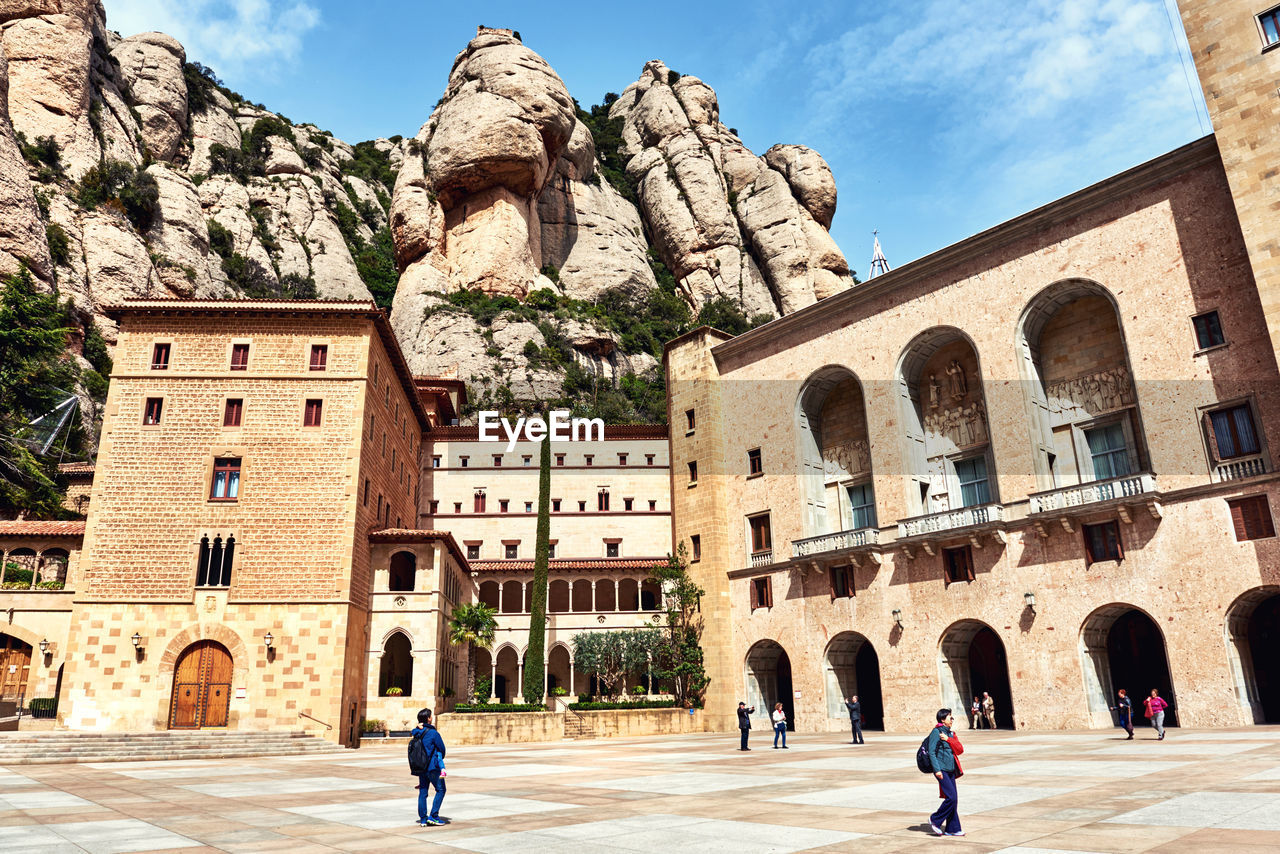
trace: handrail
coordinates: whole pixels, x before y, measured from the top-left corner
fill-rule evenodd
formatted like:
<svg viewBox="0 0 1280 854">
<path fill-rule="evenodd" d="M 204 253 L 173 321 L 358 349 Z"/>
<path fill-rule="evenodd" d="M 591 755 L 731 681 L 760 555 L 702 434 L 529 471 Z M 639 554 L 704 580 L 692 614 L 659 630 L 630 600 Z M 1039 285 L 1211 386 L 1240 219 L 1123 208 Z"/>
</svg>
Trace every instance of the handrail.
<svg viewBox="0 0 1280 854">
<path fill-rule="evenodd" d="M 309 714 L 304 712 L 299 712 L 298 715 L 301 718 L 307 718 L 323 726 L 328 730 L 332 730 L 333 729 L 332 725 L 320 720 Z"/>
</svg>

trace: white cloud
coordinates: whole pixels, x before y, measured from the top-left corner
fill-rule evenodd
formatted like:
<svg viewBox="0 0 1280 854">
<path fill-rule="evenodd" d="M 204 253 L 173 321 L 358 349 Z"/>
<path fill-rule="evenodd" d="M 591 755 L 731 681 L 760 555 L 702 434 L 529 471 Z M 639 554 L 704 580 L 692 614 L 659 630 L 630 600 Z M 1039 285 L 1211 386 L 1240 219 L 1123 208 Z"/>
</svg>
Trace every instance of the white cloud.
<svg viewBox="0 0 1280 854">
<path fill-rule="evenodd" d="M 296 60 L 301 50 L 304 36 L 320 23 L 320 12 L 302 0 L 279 2 L 275 0 L 106 0 L 107 26 L 126 36 L 147 31 L 161 31 L 173 36 L 185 46 L 189 60 L 199 61 L 214 68 L 219 74 L 240 78 L 271 74 Z"/>
</svg>

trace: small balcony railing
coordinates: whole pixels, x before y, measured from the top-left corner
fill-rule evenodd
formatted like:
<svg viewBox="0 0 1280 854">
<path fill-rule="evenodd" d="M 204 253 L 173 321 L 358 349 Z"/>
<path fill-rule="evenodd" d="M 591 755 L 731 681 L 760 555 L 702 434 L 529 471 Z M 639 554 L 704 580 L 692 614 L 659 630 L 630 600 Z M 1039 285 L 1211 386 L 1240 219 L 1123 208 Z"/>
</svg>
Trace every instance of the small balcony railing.
<svg viewBox="0 0 1280 854">
<path fill-rule="evenodd" d="M 898 521 L 899 539 L 934 534 L 944 534 L 951 531 L 1004 521 L 1004 506 L 995 502 L 965 508 L 926 515 Z"/>
<path fill-rule="evenodd" d="M 1267 466 L 1264 457 L 1260 455 L 1234 459 L 1221 462 L 1215 466 L 1215 480 L 1219 482 L 1238 480 L 1267 473 Z"/>
<path fill-rule="evenodd" d="M 1030 514 L 1057 512 L 1118 499 L 1131 498 L 1156 493 L 1156 475 L 1146 472 L 1102 481 L 1089 482 L 1029 496 L 1029 510 Z"/>
<path fill-rule="evenodd" d="M 773 563 L 773 552 L 770 548 L 769 550 L 754 552 L 750 555 L 750 564 L 751 568 L 758 568 L 767 566 Z"/>
<path fill-rule="evenodd" d="M 860 528 L 820 535 L 799 540 L 792 541 L 792 558 L 799 558 L 849 550 L 876 545 L 879 540 L 879 530 L 875 528 Z"/>
</svg>

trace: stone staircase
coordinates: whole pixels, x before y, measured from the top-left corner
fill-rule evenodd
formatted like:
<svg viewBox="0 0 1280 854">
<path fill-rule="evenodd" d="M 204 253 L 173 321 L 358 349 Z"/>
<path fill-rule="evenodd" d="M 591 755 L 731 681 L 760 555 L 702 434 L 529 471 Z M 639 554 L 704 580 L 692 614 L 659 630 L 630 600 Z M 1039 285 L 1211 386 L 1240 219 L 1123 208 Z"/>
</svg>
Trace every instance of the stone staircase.
<svg viewBox="0 0 1280 854">
<path fill-rule="evenodd" d="M 124 732 L 28 732 L 0 733 L 0 766 L 33 764 L 190 759 L 213 759 L 266 756 L 343 753 L 346 749 L 340 745 L 302 732 L 168 731 L 128 733 Z"/>
<path fill-rule="evenodd" d="M 582 739 L 597 738 L 598 734 L 591 722 L 566 707 L 564 722 L 564 739 Z"/>
</svg>

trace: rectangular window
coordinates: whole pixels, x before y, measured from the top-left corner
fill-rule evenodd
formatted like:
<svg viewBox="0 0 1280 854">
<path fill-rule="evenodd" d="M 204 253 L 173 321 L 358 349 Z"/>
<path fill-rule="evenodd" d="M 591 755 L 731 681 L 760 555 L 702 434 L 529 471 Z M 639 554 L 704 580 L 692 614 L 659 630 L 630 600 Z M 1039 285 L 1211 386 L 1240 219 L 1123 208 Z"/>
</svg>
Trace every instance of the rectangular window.
<svg viewBox="0 0 1280 854">
<path fill-rule="evenodd" d="M 313 371 L 325 371 L 327 367 L 327 345 L 311 345 L 309 370 Z"/>
<path fill-rule="evenodd" d="M 238 491 L 241 474 L 241 458 L 226 458 L 214 460 L 213 475 L 211 485 L 210 500 L 236 501 L 238 497 Z"/>
<path fill-rule="evenodd" d="M 470 560 L 475 560 L 480 558 L 481 543 L 468 543 L 466 547 L 467 549 L 467 558 Z"/>
<path fill-rule="evenodd" d="M 551 499 L 552 508 L 552 512 L 560 512 L 561 508 L 561 503 L 562 499 L 556 498 Z"/>
<path fill-rule="evenodd" d="M 429 513 L 434 516 L 438 513 L 439 503 L 439 499 L 433 499 L 429 501 Z"/>
<path fill-rule="evenodd" d="M 146 399 L 144 414 L 144 425 L 159 425 L 161 422 L 163 406 L 163 398 L 155 397 Z"/>
<path fill-rule="evenodd" d="M 585 500 L 580 500 L 578 503 L 578 512 L 585 512 L 586 502 Z"/>
<path fill-rule="evenodd" d="M 856 530 L 864 528 L 872 528 L 877 526 L 873 486 L 871 482 L 847 486 L 847 492 L 851 509 L 851 529 Z"/>
<path fill-rule="evenodd" d="M 618 466 L 626 466 L 627 464 L 628 455 L 625 453 L 618 453 Z"/>
<path fill-rule="evenodd" d="M 694 409 L 690 409 L 685 412 L 687 424 L 687 432 L 691 432 L 695 430 L 696 420 L 695 411 Z"/>
<path fill-rule="evenodd" d="M 655 455 L 653 454 L 646 454 L 646 466 L 654 466 Z"/>
<path fill-rule="evenodd" d="M 584 455 L 584 466 L 592 466 L 594 457 L 590 454 L 586 454 L 588 455 Z"/>
<path fill-rule="evenodd" d="M 609 558 L 618 558 L 620 555 L 620 542 L 610 542 L 606 541 L 605 546 L 605 556 Z"/>
<path fill-rule="evenodd" d="M 1092 461 L 1095 480 L 1103 480 L 1124 476 L 1130 473 L 1129 457 L 1126 436 L 1122 424 L 1114 423 L 1084 431 Z"/>
<path fill-rule="evenodd" d="M 465 468 L 469 466 L 469 456 L 460 456 L 459 461 L 460 459 L 460 467 Z"/>
<path fill-rule="evenodd" d="M 690 485 L 696 485 L 698 481 L 698 474 L 697 461 L 690 461 L 687 465 Z"/>
<path fill-rule="evenodd" d="M 522 465 L 527 467 L 531 465 L 531 455 L 522 455 Z"/>
<path fill-rule="evenodd" d="M 307 399 L 305 404 L 304 421 L 304 427 L 317 427 L 321 426 L 323 401 L 319 399 Z"/>
<path fill-rule="evenodd" d="M 481 513 L 485 512 L 486 500 L 486 496 L 484 492 L 476 492 L 473 497 L 473 512 L 477 513 Z"/>
<path fill-rule="evenodd" d="M 553 542 L 548 542 L 548 558 L 553 560 L 556 556 L 556 549 L 557 543 Z"/>
<path fill-rule="evenodd" d="M 518 544 L 504 544 L 504 554 L 506 559 L 518 559 Z"/>
<path fill-rule="evenodd" d="M 1101 561 L 1118 561 L 1123 560 L 1123 552 L 1118 523 L 1113 521 L 1097 524 L 1083 525 L 1082 529 L 1086 550 L 1087 562 L 1090 564 Z"/>
<path fill-rule="evenodd" d="M 436 455 L 432 457 L 432 467 L 436 469 L 441 468 L 441 456 Z"/>
<path fill-rule="evenodd" d="M 771 577 L 765 577 L 750 579 L 750 607 L 752 611 L 758 608 L 771 608 L 773 604 L 772 600 Z"/>
<path fill-rule="evenodd" d="M 691 545 L 691 562 L 696 562 L 701 560 L 701 548 L 700 535 L 691 535 L 690 539 Z"/>
<path fill-rule="evenodd" d="M 236 545 L 235 536 L 228 536 L 225 541 L 221 536 L 210 537 L 204 536 L 200 541 L 196 585 L 200 587 L 228 587 L 230 583 Z"/>
<path fill-rule="evenodd" d="M 453 512 L 456 514 L 462 514 L 462 502 L 455 502 L 453 505 Z"/>
<path fill-rule="evenodd" d="M 987 473 L 986 460 L 984 456 L 979 456 L 968 459 L 956 461 L 955 468 L 961 491 L 961 507 L 970 507 L 990 503 L 990 497 Z"/>
<path fill-rule="evenodd" d="M 509 508 L 509 500 L 505 499 L 499 499 L 499 509 L 500 513 L 507 513 Z"/>
<path fill-rule="evenodd" d="M 533 509 L 533 503 L 527 500 L 524 504 L 524 513 L 530 513 L 534 512 Z"/>
<path fill-rule="evenodd" d="M 852 566 L 834 566 L 829 569 L 830 596 L 832 600 L 839 598 L 851 598 L 854 594 Z"/>
<path fill-rule="evenodd" d="M 1260 444 L 1254 425 L 1249 405 L 1245 403 L 1209 413 L 1210 422 L 1218 459 L 1222 460 L 1257 454 L 1260 450 Z"/>
<path fill-rule="evenodd" d="M 241 427 L 243 406 L 243 399 L 227 399 L 225 404 L 224 415 L 224 427 Z"/>
<path fill-rule="evenodd" d="M 624 511 L 633 511 L 634 498 L 624 498 Z"/>
<path fill-rule="evenodd" d="M 1274 537 L 1275 529 L 1267 495 L 1257 495 L 1228 501 L 1237 542 Z"/>
<path fill-rule="evenodd" d="M 953 583 L 973 581 L 975 577 L 972 556 L 972 547 L 967 545 L 960 547 L 943 549 L 944 582 L 948 585 Z"/>
<path fill-rule="evenodd" d="M 1257 18 L 1265 47 L 1280 43 L 1280 6 L 1260 14 Z"/>
<path fill-rule="evenodd" d="M 565 454 L 556 454 L 555 457 L 557 466 L 565 466 Z"/>
<path fill-rule="evenodd" d="M 751 537 L 751 550 L 753 554 L 765 552 L 772 550 L 770 519 L 770 515 L 766 513 L 749 518 Z"/>
<path fill-rule="evenodd" d="M 608 492 L 603 490 L 598 493 L 598 511 L 603 512 L 610 510 L 610 497 Z"/>
<path fill-rule="evenodd" d="M 657 501 L 652 499 L 648 501 L 649 511 L 656 511 L 657 507 Z"/>
<path fill-rule="evenodd" d="M 1192 318 L 1196 336 L 1198 349 L 1206 349 L 1224 344 L 1225 340 L 1221 325 L 1219 316 L 1217 311 L 1210 311 Z"/>
<path fill-rule="evenodd" d="M 169 366 L 170 348 L 170 343 L 156 343 L 153 348 L 153 354 L 151 364 L 151 370 L 167 370 Z"/>
<path fill-rule="evenodd" d="M 747 451 L 749 470 L 749 476 L 761 475 L 763 471 L 761 455 L 761 450 L 757 448 Z"/>
<path fill-rule="evenodd" d="M 501 467 L 503 460 L 503 456 L 500 454 L 493 454 L 492 457 L 494 467 Z"/>
<path fill-rule="evenodd" d="M 363 494 L 363 500 L 362 502 L 364 506 L 368 506 L 368 501 L 371 483 L 371 481 L 366 478 L 364 483 Z"/>
<path fill-rule="evenodd" d="M 233 344 L 232 348 L 230 370 L 247 370 L 250 350 L 250 345 L 246 343 L 240 344 Z"/>
</svg>

